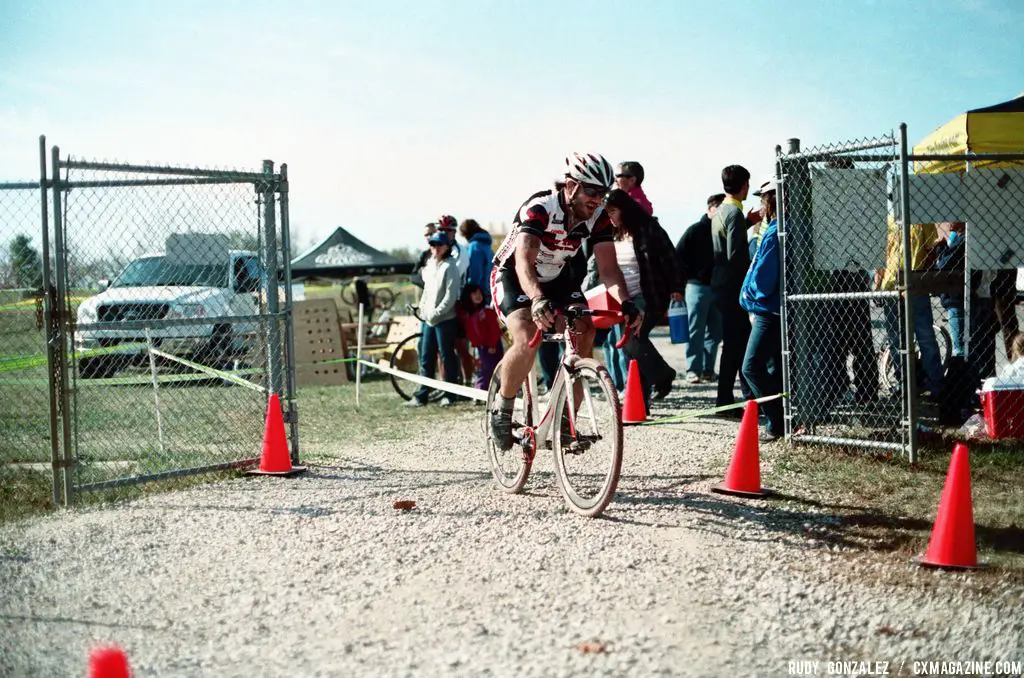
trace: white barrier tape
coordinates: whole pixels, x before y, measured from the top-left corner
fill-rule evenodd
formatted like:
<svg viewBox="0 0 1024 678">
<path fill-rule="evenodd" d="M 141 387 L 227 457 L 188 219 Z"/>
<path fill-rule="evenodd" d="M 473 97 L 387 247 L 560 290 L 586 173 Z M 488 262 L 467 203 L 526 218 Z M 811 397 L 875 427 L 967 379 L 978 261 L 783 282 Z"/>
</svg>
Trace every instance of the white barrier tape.
<svg viewBox="0 0 1024 678">
<path fill-rule="evenodd" d="M 166 353 L 157 349 L 150 349 L 154 355 L 179 363 L 192 369 L 209 375 L 215 377 L 227 380 L 237 385 L 242 386 L 261 393 L 267 393 L 267 389 L 260 385 L 241 378 L 231 373 L 204 366 L 186 359 Z"/>
<path fill-rule="evenodd" d="M 358 360 L 362 364 L 380 371 L 403 379 L 468 398 L 485 401 L 487 397 L 487 392 L 481 389 L 441 381 L 395 369 L 388 366 L 384 366 L 364 360 Z"/>
</svg>

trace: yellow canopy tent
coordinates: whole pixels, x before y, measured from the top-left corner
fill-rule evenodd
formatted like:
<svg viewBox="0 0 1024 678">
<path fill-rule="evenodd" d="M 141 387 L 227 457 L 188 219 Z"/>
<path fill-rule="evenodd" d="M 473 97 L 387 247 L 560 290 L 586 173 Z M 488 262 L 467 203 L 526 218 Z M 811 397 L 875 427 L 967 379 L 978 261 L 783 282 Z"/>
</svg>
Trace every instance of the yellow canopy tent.
<svg viewBox="0 0 1024 678">
<path fill-rule="evenodd" d="M 913 148 L 913 155 L 957 155 L 1007 153 L 1024 153 L 1024 93 L 1015 99 L 996 105 L 972 110 L 959 115 L 934 131 Z M 964 160 L 947 161 L 914 161 L 915 173 L 936 173 L 966 170 Z M 1024 167 L 1024 161 L 990 161 L 971 162 L 972 169 L 986 167 Z"/>
</svg>

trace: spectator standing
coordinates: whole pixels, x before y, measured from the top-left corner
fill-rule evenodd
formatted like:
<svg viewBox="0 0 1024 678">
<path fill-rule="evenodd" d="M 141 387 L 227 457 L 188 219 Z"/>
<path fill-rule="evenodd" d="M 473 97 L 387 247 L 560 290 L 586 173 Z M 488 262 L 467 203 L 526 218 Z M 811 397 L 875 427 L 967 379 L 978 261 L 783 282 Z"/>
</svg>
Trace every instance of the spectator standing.
<svg viewBox="0 0 1024 678">
<path fill-rule="evenodd" d="M 680 238 L 676 246 L 681 275 L 685 282 L 685 294 L 690 342 L 686 345 L 687 383 L 696 384 L 703 380 L 709 382 L 715 379 L 714 369 L 718 351 L 718 344 L 721 339 L 721 316 L 713 301 L 711 282 L 713 251 L 711 228 L 712 218 L 726 196 L 723 192 L 710 196 L 707 200 L 707 210 L 700 220 L 688 227 Z"/>
<path fill-rule="evenodd" d="M 481 228 L 477 221 L 468 218 L 460 224 L 459 229 L 460 234 L 467 242 L 467 275 L 466 284 L 472 283 L 478 286 L 484 295 L 485 304 L 490 304 L 489 288 L 490 284 L 490 276 L 493 265 L 492 237 L 488 232 Z"/>
<path fill-rule="evenodd" d="M 930 297 L 927 293 L 913 293 L 910 298 L 912 313 L 911 322 L 925 377 L 923 396 L 937 398 L 943 384 L 943 368 L 934 329 Z M 899 226 L 891 215 L 888 221 L 886 268 L 876 271 L 875 280 L 876 288 L 887 291 L 896 290 L 898 273 L 903 269 L 902 238 Z M 938 251 L 933 248 L 938 238 L 935 224 L 910 224 L 911 269 L 915 271 L 922 271 L 930 268 Z M 898 297 L 882 299 L 886 330 L 894 365 L 901 384 L 903 382 L 900 351 L 891 349 L 903 345 L 901 334 L 902 302 Z"/>
<path fill-rule="evenodd" d="M 753 323 L 742 366 L 742 372 L 754 397 L 759 398 L 782 393 L 781 362 L 781 335 L 780 253 L 778 242 L 776 190 L 777 184 L 774 178 L 763 184 L 754 194 L 761 198 L 761 213 L 767 225 L 762 231 L 758 248 L 744 279 L 739 302 L 742 308 L 753 316 Z M 783 409 L 781 399 L 777 399 L 763 403 L 763 411 L 768 421 L 760 442 L 770 442 L 784 435 Z"/>
<path fill-rule="evenodd" d="M 635 161 L 627 161 L 619 164 L 615 175 L 616 185 L 640 205 L 644 212 L 649 216 L 653 216 L 653 207 L 641 186 L 644 179 L 644 170 L 641 164 Z"/>
<path fill-rule="evenodd" d="M 637 362 L 646 404 L 653 388 L 655 400 L 663 398 L 670 392 L 676 373 L 667 363 L 650 340 L 649 333 L 664 317 L 670 300 L 682 302 L 684 287 L 671 241 L 656 219 L 647 214 L 641 205 L 620 189 L 609 191 L 605 202 L 608 215 L 615 229 L 615 242 L 616 258 L 630 296 L 645 315 L 639 330 L 632 335 L 623 348 L 624 355 Z"/>
<path fill-rule="evenodd" d="M 457 266 L 459 277 L 457 290 L 459 294 L 467 281 L 470 259 L 467 251 L 460 246 L 456 237 L 457 225 L 456 219 L 450 215 L 442 215 L 438 221 L 438 230 L 444 233 L 452 245 L 452 257 Z M 465 327 L 459 322 L 455 339 L 455 348 L 465 380 L 468 381 L 474 372 L 474 361 L 466 334 Z"/>
<path fill-rule="evenodd" d="M 431 258 L 431 250 L 429 245 L 421 254 L 410 275 L 410 281 L 417 287 L 423 288 L 422 270 L 426 264 Z M 424 238 L 429 241 L 430 237 L 437 231 L 437 224 L 432 222 L 425 225 L 424 230 Z"/>
<path fill-rule="evenodd" d="M 740 293 L 750 261 L 746 231 L 748 223 L 741 209 L 749 191 L 749 171 L 739 165 L 731 165 L 723 168 L 721 177 L 726 197 L 712 218 L 713 261 L 711 283 L 715 304 L 720 312 L 722 324 L 722 343 L 716 406 L 726 406 L 734 403 L 734 386 L 738 375 L 744 400 L 752 399 L 752 393 L 741 370 L 751 327 L 748 315 L 739 304 Z M 729 410 L 720 415 L 729 418 L 742 418 L 742 413 L 737 410 Z"/>
<path fill-rule="evenodd" d="M 419 352 L 419 375 L 435 378 L 439 352 L 446 382 L 462 384 L 458 359 L 454 349 L 454 342 L 458 324 L 456 317 L 456 304 L 460 293 L 458 269 L 451 255 L 451 243 L 446 234 L 438 230 L 428 240 L 432 255 L 423 269 L 424 286 L 419 302 L 419 311 L 422 319 Z M 417 407 L 426 405 L 431 388 L 424 385 L 417 390 L 406 406 Z M 438 403 L 443 407 L 450 405 L 457 399 L 445 394 Z"/>
<path fill-rule="evenodd" d="M 464 318 L 463 322 L 471 345 L 476 348 L 480 368 L 474 384 L 475 387 L 486 391 L 489 387 L 492 375 L 503 354 L 500 328 L 496 312 L 485 304 L 483 290 L 479 285 L 469 282 L 463 289 L 462 298 L 459 313 Z"/>
</svg>

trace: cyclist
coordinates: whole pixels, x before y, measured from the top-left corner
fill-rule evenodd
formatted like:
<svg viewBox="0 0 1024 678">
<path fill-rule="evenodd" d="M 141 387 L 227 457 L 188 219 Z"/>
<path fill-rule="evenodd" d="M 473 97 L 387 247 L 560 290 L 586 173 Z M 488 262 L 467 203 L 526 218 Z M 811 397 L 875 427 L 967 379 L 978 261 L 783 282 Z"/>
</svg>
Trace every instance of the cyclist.
<svg viewBox="0 0 1024 678">
<path fill-rule="evenodd" d="M 614 183 L 614 172 L 607 160 L 599 154 L 575 152 L 566 157 L 563 177 L 550 189 L 535 193 L 522 204 L 513 220 L 513 226 L 495 256 L 491 277 L 491 295 L 500 318 L 508 328 L 512 344 L 501 363 L 501 382 L 496 407 L 490 414 L 491 435 L 499 449 L 508 450 L 513 446 L 512 415 L 516 394 L 531 370 L 537 352 L 528 345 L 538 326 L 546 331 L 553 326 L 555 309 L 586 305 L 579 280 L 575 278 L 570 261 L 587 238 L 597 263 L 600 278 L 614 298 L 620 301 L 623 313 L 634 330 L 639 330 L 644 313 L 629 297 L 624 278 L 616 259 L 612 225 L 603 207 L 603 198 Z M 591 357 L 595 331 L 589 318 L 580 318 L 574 329 L 580 333 L 578 344 L 580 356 Z"/>
</svg>

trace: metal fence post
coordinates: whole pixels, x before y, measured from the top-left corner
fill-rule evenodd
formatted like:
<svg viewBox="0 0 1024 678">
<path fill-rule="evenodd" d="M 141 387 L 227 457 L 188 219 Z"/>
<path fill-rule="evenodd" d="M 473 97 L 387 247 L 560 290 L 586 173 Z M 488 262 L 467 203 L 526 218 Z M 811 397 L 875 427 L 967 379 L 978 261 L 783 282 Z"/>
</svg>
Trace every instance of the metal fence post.
<svg viewBox="0 0 1024 678">
<path fill-rule="evenodd" d="M 281 343 L 279 323 L 279 297 L 276 226 L 276 202 L 273 172 L 274 164 L 272 160 L 263 160 L 263 170 L 265 180 L 261 187 L 263 194 L 264 222 L 264 243 L 263 262 L 267 272 L 266 295 L 269 315 L 268 330 L 268 388 L 271 393 L 281 395 Z"/>
<path fill-rule="evenodd" d="M 287 391 L 287 417 L 290 433 L 292 463 L 297 466 L 300 462 L 299 455 L 298 419 L 295 401 L 295 375 L 292 278 L 290 260 L 291 256 L 289 202 L 288 168 L 286 163 L 282 163 L 280 170 L 279 194 L 281 222 L 281 241 L 282 245 L 285 294 L 285 326 L 285 354 L 286 358 L 285 371 L 285 384 Z"/>
<path fill-rule="evenodd" d="M 906 401 L 908 457 L 910 463 L 917 463 L 917 412 L 916 359 L 911 278 L 912 265 L 910 205 L 907 130 L 906 123 L 900 123 L 900 201 L 902 248 L 903 288 L 903 325 L 906 349 L 903 354 L 904 394 Z"/>
<path fill-rule="evenodd" d="M 791 440 L 792 430 L 792 417 L 791 400 L 788 396 L 790 388 L 790 373 L 789 369 L 790 353 L 788 340 L 790 335 L 786 330 L 787 324 L 786 293 L 781 295 L 780 312 L 780 327 L 782 335 L 782 390 L 785 395 L 783 401 L 783 410 L 784 434 L 787 440 Z M 786 193 L 783 178 L 782 147 L 778 144 L 775 149 L 776 154 L 775 175 L 780 182 L 777 192 L 778 226 L 778 234 L 780 242 L 780 278 L 784 290 L 785 289 L 786 271 L 785 253 L 786 247 L 785 208 Z M 791 139 L 797 143 L 796 151 L 799 147 L 799 140 Z"/>
<path fill-rule="evenodd" d="M 52 499 L 55 506 L 61 504 L 61 460 L 60 433 L 58 427 L 59 414 L 58 399 L 58 362 L 64 358 L 55 345 L 57 334 L 54 327 L 53 309 L 57 303 L 53 281 L 49 240 L 48 188 L 45 135 L 40 135 L 39 140 L 40 172 L 41 227 L 44 326 L 47 360 L 47 377 L 49 397 L 49 423 L 52 473 Z"/>
<path fill-rule="evenodd" d="M 70 319 L 67 314 L 66 263 L 67 254 L 62 211 L 62 186 L 59 175 L 60 167 L 59 147 L 55 146 L 51 150 L 52 158 L 53 220 L 54 224 L 56 295 L 54 307 L 56 313 L 55 324 L 57 332 L 57 345 L 61 358 L 57 364 L 57 386 L 59 394 L 59 405 L 61 414 L 63 452 L 63 504 L 70 505 L 74 499 L 73 468 L 75 450 L 72 443 L 71 424 L 70 420 L 71 412 L 69 396 L 67 355 L 69 347 L 68 334 Z"/>
</svg>

